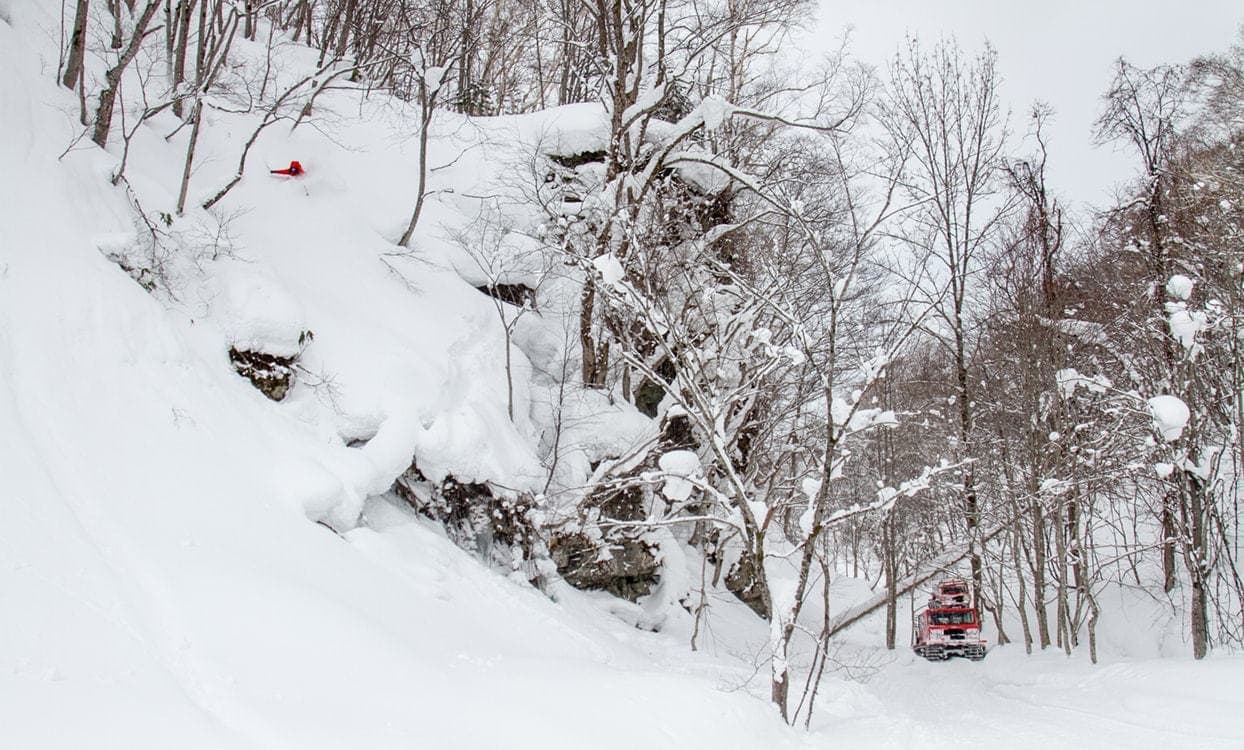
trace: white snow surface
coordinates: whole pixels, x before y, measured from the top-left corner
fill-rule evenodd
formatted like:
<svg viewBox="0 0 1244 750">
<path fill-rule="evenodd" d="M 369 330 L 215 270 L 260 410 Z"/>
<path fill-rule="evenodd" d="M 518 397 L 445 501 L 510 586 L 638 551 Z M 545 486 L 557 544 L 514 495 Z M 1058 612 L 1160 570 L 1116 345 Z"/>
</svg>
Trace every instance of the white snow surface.
<svg viewBox="0 0 1244 750">
<path fill-rule="evenodd" d="M 282 356 L 293 356 L 300 351 L 299 339 L 306 326 L 300 305 L 276 280 L 237 261 L 225 260 L 218 263 L 213 280 L 218 289 L 213 290 L 212 317 L 217 320 L 231 346 L 243 351 L 260 352 Z"/>
<path fill-rule="evenodd" d="M 1179 397 L 1167 394 L 1150 398 L 1147 403 L 1154 423 L 1154 427 L 1165 441 L 1172 442 L 1179 439 L 1190 417 L 1189 407 Z"/>
<path fill-rule="evenodd" d="M 689 479 L 699 477 L 702 472 L 700 461 L 694 452 L 687 450 L 674 450 L 662 454 L 658 460 L 658 467 L 668 475 L 662 487 L 662 494 L 669 500 L 673 502 L 685 502 L 690 496 L 695 486 Z"/>
<path fill-rule="evenodd" d="M 1172 336 L 1178 340 L 1184 349 L 1195 355 L 1198 351 L 1197 336 L 1209 323 L 1208 315 L 1203 311 L 1188 309 L 1186 303 L 1180 302 L 1168 302 L 1165 307 L 1168 314 L 1168 324 Z"/>
<path fill-rule="evenodd" d="M 705 128 L 710 131 L 717 131 L 731 114 L 733 109 L 729 103 L 719 95 L 714 94 L 704 98 L 700 105 Z"/>
<path fill-rule="evenodd" d="M 591 260 L 592 264 L 601 277 L 602 282 L 608 285 L 612 285 L 620 283 L 625 278 L 625 272 L 620 262 L 614 254 L 603 254 Z"/>
<path fill-rule="evenodd" d="M 601 109 L 590 104 L 492 121 L 447 117 L 433 144 L 438 190 L 409 255 L 393 245 L 414 201 L 412 122 L 399 109 L 324 95 L 318 128 L 273 127 L 258 141 L 246 177 L 212 216 L 193 208 L 172 224 L 197 238 L 228 216 L 229 252 L 175 269 L 175 298 L 149 294 L 103 255 L 139 242 L 124 190 L 109 184 L 120 146 L 101 151 L 84 140 L 57 160 L 79 133 L 74 95 L 54 86 L 58 4 L 0 2 L 0 417 L 0 748 L 663 748 L 907 747 L 944 743 L 950 716 L 956 743 L 1043 747 L 1240 747 L 1244 659 L 1233 655 L 1192 663 L 1176 634 L 1161 653 L 1140 636 L 1108 638 L 1104 667 L 1050 653 L 1029 660 L 1016 648 L 999 649 L 984 663 L 925 664 L 906 651 L 880 652 L 877 617 L 852 630 L 849 657 L 875 666 L 869 683 L 829 673 L 810 734 L 783 726 L 764 699 L 766 670 L 752 663 L 767 627 L 729 596 L 714 599 L 715 634 L 693 653 L 676 603 L 664 633 L 645 633 L 612 613 L 627 606 L 556 586 L 556 600 L 487 568 L 384 493 L 414 457 L 424 474 L 538 490 L 544 477 L 549 374 L 558 359 L 558 335 L 525 317 L 515 334 L 515 418 L 507 417 L 502 331 L 491 302 L 456 272 L 471 265 L 449 234 L 480 205 L 463 196 L 521 162 L 519 144 L 571 153 L 600 147 Z M 592 462 L 651 436 L 649 422 L 596 393 L 570 393 L 564 439 L 580 446 L 561 468 L 569 482 Z M 140 128 L 126 174 L 148 210 L 172 210 L 188 132 L 162 115 Z M 254 120 L 209 111 L 190 192 L 193 205 L 227 181 Z M 284 403 L 270 402 L 230 369 L 230 345 L 302 357 L 299 381 Z M 308 170 L 304 179 L 270 180 L 266 169 L 294 158 Z M 689 555 L 663 585 L 698 580 L 700 561 Z M 313 62 L 315 53 L 288 47 L 282 61 L 292 71 Z M 846 586 L 842 607 L 865 596 Z"/>
</svg>

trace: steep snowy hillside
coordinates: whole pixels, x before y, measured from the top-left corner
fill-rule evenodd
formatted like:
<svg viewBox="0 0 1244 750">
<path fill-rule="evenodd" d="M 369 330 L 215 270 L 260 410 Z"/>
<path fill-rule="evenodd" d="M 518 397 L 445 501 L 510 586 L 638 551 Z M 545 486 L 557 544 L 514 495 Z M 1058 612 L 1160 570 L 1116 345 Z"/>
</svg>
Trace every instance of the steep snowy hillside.
<svg viewBox="0 0 1244 750">
<path fill-rule="evenodd" d="M 111 184 L 124 148 L 120 137 L 102 151 L 81 136 L 75 96 L 54 84 L 58 4 L 0 0 L 0 748 L 752 748 L 916 745 L 945 743 L 947 714 L 962 710 L 968 739 L 1008 746 L 1239 746 L 1240 658 L 1218 657 L 1205 666 L 1123 661 L 1102 671 L 1060 656 L 1029 662 L 1013 649 L 982 665 L 913 663 L 909 654 L 877 656 L 875 629 L 853 637 L 846 661 L 869 661 L 879 673 L 870 683 L 855 682 L 849 670 L 830 674 L 811 733 L 786 727 L 768 704 L 759 651 L 767 627 L 738 602 L 721 600 L 721 629 L 700 652 L 689 651 L 681 608 L 655 596 L 641 615 L 671 626 L 655 633 L 635 627 L 638 607 L 554 584 L 557 600 L 457 547 L 389 491 L 414 462 L 421 476 L 538 492 L 559 478 L 542 465 L 554 378 L 566 345 L 557 300 L 573 293 L 573 280 L 528 262 L 525 230 L 537 215 L 522 191 L 537 189 L 530 156 L 542 144 L 587 149 L 602 112 L 588 105 L 490 121 L 448 115 L 438 122 L 431 153 L 434 191 L 409 253 L 394 245 L 414 204 L 418 146 L 413 113 L 388 100 L 330 93 L 317 100 L 313 119 L 293 129 L 284 121 L 256 140 L 243 180 L 209 214 L 197 205 L 229 181 L 260 115 L 210 110 L 197 149 L 186 215 L 174 217 L 188 133 L 166 112 L 135 128 L 123 183 Z M 634 410 L 587 391 L 562 398 L 566 440 L 582 447 L 560 470 L 567 478 L 652 433 L 652 423 Z M 544 274 L 552 309 L 517 320 L 509 368 L 503 318 L 480 286 L 519 282 Z M 238 374 L 230 352 L 296 360 L 292 391 L 277 403 Z M 315 67 L 312 52 L 291 50 L 280 60 L 275 86 Z M 297 180 L 267 173 L 293 159 L 307 170 Z M 1188 721 L 1180 732 L 1156 718 L 1159 709 Z M 238 43 L 243 60 L 263 52 Z M 139 205 L 155 225 L 134 221 Z"/>
<path fill-rule="evenodd" d="M 701 676 L 665 671 L 638 646 L 606 628 L 490 571 L 379 496 L 418 454 L 423 472 L 522 482 L 534 460 L 525 361 L 517 368 L 515 421 L 507 420 L 500 337 L 487 298 L 437 263 L 411 263 L 399 279 L 379 258 L 393 249 L 380 233 L 408 210 L 410 162 L 384 122 L 371 127 L 371 146 L 353 150 L 335 144 L 358 132 L 306 130 L 265 141 L 252 157 L 258 163 L 300 158 L 310 173 L 302 182 L 250 177 L 229 197 L 231 256 L 182 269 L 176 298 L 163 305 L 104 255 L 137 242 L 125 190 L 108 184 L 115 157 L 83 145 L 57 160 L 74 138 L 73 97 L 60 95 L 45 80 L 50 17 L 6 6 L 1 23 L 0 202 L 0 443 L 0 744 L 13 747 L 266 747 L 631 746 L 713 738 L 714 745 L 797 743 L 759 700 L 719 690 L 712 666 Z M 315 332 L 301 362 L 308 372 L 285 403 L 272 403 L 233 371 L 226 350 L 242 342 L 296 348 L 301 329 Z M 169 208 L 177 185 L 176 157 L 152 130 L 127 174 L 152 211 Z M 226 132 L 205 147 L 196 183 L 216 188 L 233 169 L 238 133 Z M 468 177 L 482 158 L 461 167 Z"/>
</svg>

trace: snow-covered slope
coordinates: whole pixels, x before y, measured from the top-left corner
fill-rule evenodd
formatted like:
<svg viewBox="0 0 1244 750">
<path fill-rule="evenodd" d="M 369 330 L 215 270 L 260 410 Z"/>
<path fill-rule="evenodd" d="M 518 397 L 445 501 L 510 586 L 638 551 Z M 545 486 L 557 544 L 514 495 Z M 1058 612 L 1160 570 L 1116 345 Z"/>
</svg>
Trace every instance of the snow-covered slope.
<svg viewBox="0 0 1244 750">
<path fill-rule="evenodd" d="M 364 525 L 355 525 L 366 498 L 381 493 L 416 453 L 429 474 L 441 466 L 479 478 L 518 477 L 536 461 L 523 419 L 506 420 L 496 331 L 487 299 L 435 264 L 423 264 L 410 289 L 376 257 L 392 249 L 368 219 L 400 222 L 409 203 L 408 166 L 387 153 L 337 150 L 323 134 L 269 147 L 299 157 L 313 173 L 306 182 L 247 180 L 228 200 L 237 259 L 215 264 L 168 308 L 101 254 L 135 234 L 124 190 L 107 182 L 116 158 L 82 145 L 57 161 L 74 138 L 72 98 L 49 85 L 45 17 L 24 8 L 0 28 L 0 449 L 0 745 L 7 747 L 336 747 L 661 746 L 680 741 L 759 746 L 794 742 L 759 700 L 718 690 L 715 678 L 659 671 L 646 651 L 598 625 L 479 565 L 433 531 L 378 498 L 369 502 Z M 303 363 L 332 382 L 332 391 L 301 385 L 286 403 L 272 404 L 232 371 L 226 353 L 238 309 L 258 319 L 243 328 L 270 341 L 304 325 L 316 335 Z M 152 209 L 166 210 L 178 170 L 176 148 L 160 153 L 154 131 L 127 172 Z M 196 184 L 214 189 L 233 168 L 221 151 L 237 147 L 231 133 L 210 142 Z M 353 529 L 338 536 L 314 519 Z M 345 439 L 371 438 L 363 448 L 347 448 Z"/>
<path fill-rule="evenodd" d="M 74 95 L 53 86 L 55 5 L 0 2 L 0 748 L 814 747 L 843 736 L 862 746 L 904 746 L 938 739 L 945 709 L 920 688 L 944 674 L 902 655 L 865 687 L 834 674 L 823 691 L 826 708 L 810 735 L 784 727 L 763 699 L 764 682 L 748 667 L 765 627 L 728 600 L 708 652 L 690 653 L 676 633 L 643 633 L 569 590 L 558 603 L 487 568 L 383 495 L 414 456 L 424 474 L 536 488 L 541 482 L 541 373 L 557 363 L 556 332 L 524 320 L 515 365 L 515 417 L 507 414 L 502 332 L 490 300 L 473 289 L 473 262 L 452 241 L 496 189 L 523 183 L 520 143 L 581 137 L 600 112 L 585 106 L 487 123 L 447 117 L 438 133 L 436 191 L 410 257 L 392 253 L 414 197 L 415 147 L 408 119 L 392 105 L 325 96 L 316 126 L 275 127 L 257 143 L 245 180 L 220 204 L 216 218 L 194 208 L 165 228 L 188 257 L 168 258 L 169 293 L 151 295 L 107 258 L 142 244 L 125 187 L 108 183 L 121 151 L 79 142 Z M 137 132 L 126 175 L 152 217 L 174 206 L 187 134 L 161 115 Z M 1119 728 L 1094 746 L 1230 745 L 1244 735 L 1225 720 L 1241 701 L 1193 696 L 1177 706 L 1202 733 L 1153 735 L 1151 723 Z M 193 205 L 228 181 L 254 119 L 211 113 L 190 188 Z M 1036 666 L 1058 692 L 1094 701 L 1147 674 L 1171 684 L 1186 666 L 1093 671 L 1048 658 Z M 272 403 L 232 370 L 229 346 L 302 354 L 299 382 L 285 402 Z M 644 420 L 590 395 L 574 397 L 584 454 L 567 464 L 582 467 L 608 443 L 642 434 Z M 1040 721 L 1024 718 L 1025 734 L 1012 737 L 999 697 L 974 737 L 1012 746 L 1040 746 Z M 953 665 L 946 700 L 971 699 L 977 682 L 966 664 Z M 989 683 L 998 694 L 1028 662 L 1015 658 L 988 666 Z M 1134 708 L 1117 699 L 1089 708 L 1080 725 Z M 294 158 L 308 169 L 305 179 L 281 180 L 265 172 Z M 1210 674 L 1211 687 L 1244 673 L 1238 660 L 1222 659 Z M 1025 708 L 1024 685 L 1043 679 L 1029 675 L 1007 688 Z M 1176 701 L 1173 683 L 1157 694 Z M 1060 728 L 1055 745 L 1076 736 Z"/>
</svg>

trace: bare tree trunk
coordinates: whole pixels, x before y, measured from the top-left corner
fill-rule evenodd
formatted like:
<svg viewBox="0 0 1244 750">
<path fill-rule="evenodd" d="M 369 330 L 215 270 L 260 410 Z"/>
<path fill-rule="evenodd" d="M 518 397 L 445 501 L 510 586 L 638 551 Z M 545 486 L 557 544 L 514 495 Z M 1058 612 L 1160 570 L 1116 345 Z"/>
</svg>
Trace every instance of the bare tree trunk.
<svg viewBox="0 0 1244 750">
<path fill-rule="evenodd" d="M 434 111 L 434 107 L 427 89 L 426 83 L 421 76 L 418 85 L 420 93 L 421 118 L 419 148 L 419 171 L 418 175 L 416 203 L 407 227 L 399 240 L 398 244 L 403 247 L 408 247 L 420 218 L 423 206 L 425 202 L 428 170 L 427 164 L 429 135 L 429 129 Z"/>
<path fill-rule="evenodd" d="M 246 0 L 244 8 L 244 38 L 250 40 L 255 40 L 257 26 L 256 21 L 256 0 Z"/>
<path fill-rule="evenodd" d="M 1087 567 L 1085 559 L 1087 552 L 1082 547 L 1080 540 L 1079 493 L 1073 493 L 1067 503 L 1067 522 L 1068 552 L 1072 565 L 1074 588 L 1077 597 L 1075 615 L 1069 618 L 1068 635 L 1072 647 L 1079 646 L 1079 632 L 1085 599 L 1085 592 L 1088 586 L 1087 575 Z"/>
<path fill-rule="evenodd" d="M 989 207 L 989 197 L 997 194 L 1006 136 L 1005 124 L 997 98 L 996 55 L 990 50 L 965 64 L 957 45 L 945 42 L 926 54 L 915 40 L 894 60 L 885 115 L 898 139 L 907 141 L 912 149 L 913 169 L 907 183 L 912 198 L 924 204 L 919 229 L 909 231 L 907 242 L 936 262 L 937 270 L 928 277 L 938 279 L 937 310 L 947 329 L 943 341 L 953 356 L 955 397 L 957 401 L 956 454 L 963 463 L 960 476 L 963 520 L 971 547 L 969 558 L 973 587 L 978 596 L 984 589 L 980 534 L 981 510 L 976 473 L 975 374 L 970 372 L 969 348 L 972 280 L 982 255 L 1010 203 L 1006 197 Z"/>
<path fill-rule="evenodd" d="M 146 31 L 151 19 L 159 8 L 160 0 L 148 0 L 148 4 L 139 18 L 129 43 L 114 66 L 107 71 L 105 78 L 105 86 L 100 94 L 92 140 L 103 149 L 106 145 L 111 127 L 112 117 L 121 80 L 125 70 L 137 54 L 145 37 Z"/>
<path fill-rule="evenodd" d="M 300 39 L 305 15 L 305 0 L 299 0 L 292 11 L 293 35 L 293 40 L 296 44 Z M 308 29 L 308 37 L 311 35 Z"/>
<path fill-rule="evenodd" d="M 1172 492 L 1168 491 L 1163 497 L 1160 517 L 1162 537 L 1162 548 L 1163 588 L 1164 592 L 1169 594 L 1175 587 L 1177 581 L 1175 563 L 1176 554 L 1175 543 L 1177 532 L 1175 518 L 1175 508 L 1177 503 Z"/>
<path fill-rule="evenodd" d="M 1036 617 L 1039 646 L 1043 651 L 1051 645 L 1046 598 L 1047 541 L 1045 531 L 1045 518 L 1039 502 L 1033 501 L 1033 561 L 1032 565 L 1034 590 L 1032 597 Z"/>
<path fill-rule="evenodd" d="M 1152 316 L 1155 335 L 1160 343 L 1164 371 L 1159 374 L 1158 392 L 1166 392 L 1171 386 L 1175 368 L 1175 356 L 1172 337 L 1167 334 L 1165 302 L 1161 291 L 1170 275 L 1170 262 L 1165 225 L 1162 176 L 1155 165 L 1150 165 L 1149 178 L 1152 184 L 1146 209 L 1152 243 L 1150 262 L 1152 273 L 1154 311 Z M 1176 585 L 1176 518 L 1181 498 L 1178 489 L 1171 489 L 1164 495 L 1160 520 L 1163 536 L 1162 556 L 1165 592 L 1170 593 Z"/>
<path fill-rule="evenodd" d="M 87 107 L 85 88 L 85 73 L 78 75 L 77 89 L 79 110 L 79 121 L 84 127 L 88 126 L 90 122 Z"/>
<path fill-rule="evenodd" d="M 475 110 L 471 95 L 472 79 L 474 74 L 473 63 L 476 51 L 475 46 L 475 9 L 474 0 L 464 0 L 464 15 L 461 26 L 458 68 L 458 109 L 472 115 L 483 114 Z"/>
<path fill-rule="evenodd" d="M 179 216 L 183 214 L 192 170 L 193 161 L 202 119 L 202 103 L 200 99 L 195 105 L 192 115 L 194 120 L 186 155 L 176 212 Z"/>
<path fill-rule="evenodd" d="M 172 83 L 174 90 L 173 112 L 180 118 L 184 118 L 184 111 L 183 100 L 176 89 L 185 81 L 186 60 L 190 23 L 195 0 L 182 0 L 178 3 L 177 18 L 177 39 L 175 43 L 173 73 Z M 199 0 L 205 3 L 209 0 Z"/>
<path fill-rule="evenodd" d="M 690 647 L 692 651 L 698 651 L 698 640 L 702 622 L 706 614 L 707 602 L 707 569 L 708 557 L 705 539 L 700 539 L 701 562 L 700 579 L 699 600 L 694 609 L 694 621 L 693 630 L 690 640 Z"/>
<path fill-rule="evenodd" d="M 1087 621 L 1087 631 L 1089 639 L 1090 660 L 1093 664 L 1097 664 L 1097 651 L 1096 626 L 1099 616 L 1099 608 L 1094 595 L 1089 591 L 1087 600 L 1089 608 L 1089 613 Z"/>
<path fill-rule="evenodd" d="M 178 24 L 174 13 L 181 8 L 173 4 L 172 0 L 164 0 L 164 17 L 165 65 L 167 74 L 171 81 L 173 74 L 175 39 Z"/>
<path fill-rule="evenodd" d="M 574 40 L 571 35 L 571 21 L 573 17 L 569 0 L 561 0 L 561 17 L 566 21 L 562 24 L 561 51 L 559 69 L 558 104 L 566 104 L 572 102 L 571 89 L 571 56 L 570 51 Z"/>
<path fill-rule="evenodd" d="M 197 37 L 195 63 L 195 80 L 201 84 L 206 75 L 207 36 L 208 0 L 199 0 L 199 15 L 197 27 Z M 260 97 L 262 100 L 264 92 L 261 87 Z"/>
<path fill-rule="evenodd" d="M 340 28 L 340 34 L 338 38 L 335 52 L 335 56 L 340 59 L 344 59 L 349 49 L 350 32 L 353 25 L 356 10 L 357 0 L 347 0 L 344 21 Z"/>
<path fill-rule="evenodd" d="M 1011 541 L 1015 572 L 1018 586 L 1017 608 L 1020 618 L 1026 654 L 1031 654 L 1033 642 L 1032 634 L 1025 603 L 1027 596 L 1025 578 L 1023 571 L 1020 538 L 1021 532 L 1019 520 L 1022 516 L 1017 513 L 1017 520 L 1014 534 Z"/>
<path fill-rule="evenodd" d="M 973 431 L 972 392 L 968 382 L 967 357 L 963 333 L 963 321 L 956 313 L 955 349 L 956 363 L 957 397 L 959 404 L 958 438 L 964 456 L 968 461 L 961 474 L 964 511 L 969 541 L 973 544 L 969 559 L 974 590 L 978 593 L 983 592 L 983 568 L 978 538 L 980 519 L 979 502 L 976 485 L 972 436 Z"/>
<path fill-rule="evenodd" d="M 321 36 L 320 53 L 317 65 L 322 67 L 328 57 L 330 50 L 334 45 L 337 32 L 337 28 L 340 22 L 343 8 L 338 2 L 332 5 L 333 11 L 331 15 L 326 21 Z"/>
<path fill-rule="evenodd" d="M 1203 482 L 1188 472 L 1184 472 L 1184 487 L 1188 497 L 1188 518 L 1185 524 L 1190 538 L 1185 542 L 1184 557 L 1191 583 L 1190 624 L 1194 658 L 1203 659 L 1209 652 L 1209 619 L 1206 564 L 1206 532 L 1204 518 L 1205 503 Z"/>
<path fill-rule="evenodd" d="M 1003 617 L 1004 607 L 1004 583 L 1002 577 L 1002 569 L 1005 559 L 1004 554 L 999 557 L 999 568 L 996 579 L 991 581 L 993 590 L 991 600 L 980 595 L 979 604 L 993 616 L 997 634 L 997 645 L 1008 645 L 1012 641 L 1005 630 Z M 1005 542 L 1002 548 L 1005 552 Z"/>
<path fill-rule="evenodd" d="M 1056 557 L 1058 573 L 1056 583 L 1056 607 L 1057 645 L 1062 648 L 1069 657 L 1071 653 L 1071 644 L 1068 630 L 1069 616 L 1067 581 L 1067 561 L 1066 528 L 1063 522 L 1063 506 L 1061 502 L 1056 504 L 1054 520 L 1056 547 Z"/>
<path fill-rule="evenodd" d="M 506 324 L 503 317 L 503 325 L 505 342 L 505 366 L 507 393 L 507 410 L 508 416 L 512 423 L 514 419 L 514 395 L 513 378 L 512 355 L 512 345 L 513 331 L 511 326 Z"/>
<path fill-rule="evenodd" d="M 89 10 L 89 0 L 77 0 L 74 24 L 70 40 L 68 58 L 61 81 L 63 86 L 72 89 L 77 86 L 79 77 L 83 75 L 86 32 Z"/>
<path fill-rule="evenodd" d="M 886 606 L 886 648 L 893 651 L 896 647 L 897 600 L 898 599 L 897 582 L 897 553 L 894 532 L 894 522 L 892 517 L 886 519 L 883 525 L 883 563 L 885 572 L 887 597 Z"/>
<path fill-rule="evenodd" d="M 108 0 L 110 13 L 113 17 L 113 34 L 109 43 L 111 49 L 120 49 L 123 44 L 123 33 L 121 19 L 121 4 L 120 0 Z"/>
<path fill-rule="evenodd" d="M 596 289 L 595 279 L 589 271 L 581 293 L 579 323 L 579 336 L 582 355 L 582 381 L 584 386 L 592 387 L 597 385 L 597 374 L 595 342 L 593 331 L 593 324 Z"/>
</svg>

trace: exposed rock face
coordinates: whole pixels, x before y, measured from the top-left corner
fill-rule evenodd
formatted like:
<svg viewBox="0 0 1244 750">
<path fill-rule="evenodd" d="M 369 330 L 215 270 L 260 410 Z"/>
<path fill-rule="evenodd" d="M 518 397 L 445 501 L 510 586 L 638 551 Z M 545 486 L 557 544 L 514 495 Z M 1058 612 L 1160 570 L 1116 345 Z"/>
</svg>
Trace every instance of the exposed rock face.
<svg viewBox="0 0 1244 750">
<path fill-rule="evenodd" d="M 607 527 L 593 536 L 579 530 L 555 535 L 550 543 L 550 552 L 559 573 L 566 581 L 577 588 L 607 591 L 621 598 L 636 601 L 652 591 L 659 579 L 660 567 L 655 548 L 643 538 L 644 530 L 613 527 Z M 644 519 L 647 513 L 644 491 L 641 486 L 624 484 L 617 488 L 599 489 L 579 507 L 586 515 L 602 521 L 636 521 Z"/>
<path fill-rule="evenodd" d="M 293 367 L 297 356 L 285 357 L 265 353 L 230 348 L 229 353 L 231 362 L 238 373 L 247 379 L 266 396 L 275 401 L 281 401 L 287 394 L 293 383 L 294 375 Z"/>
<path fill-rule="evenodd" d="M 544 185 L 540 191 L 542 201 L 552 217 L 559 217 L 569 223 L 584 221 L 589 228 L 595 226 L 595 219 L 589 215 L 582 215 L 586 198 L 600 188 L 604 173 L 607 154 L 603 151 L 587 151 L 579 153 L 565 155 L 547 154 L 549 170 L 544 177 Z"/>
<path fill-rule="evenodd" d="M 726 588 L 762 618 L 768 619 L 770 614 L 766 605 L 764 595 L 757 579 L 754 564 L 750 556 L 744 555 L 739 561 L 732 566 L 725 579 Z"/>
<path fill-rule="evenodd" d="M 602 150 L 596 151 L 589 150 L 580 153 L 572 154 L 549 154 L 548 157 L 554 163 L 565 169 L 574 169 L 588 164 L 597 163 L 604 163 L 607 158 L 607 152 Z"/>
<path fill-rule="evenodd" d="M 534 499 L 525 495 L 510 497 L 496 495 L 487 484 L 460 481 L 450 475 L 439 486 L 431 482 L 413 465 L 395 482 L 393 491 L 421 515 L 443 524 L 449 537 L 459 546 L 499 566 L 517 570 L 534 557 L 540 548 L 540 537 L 530 515 L 535 506 Z"/>
<path fill-rule="evenodd" d="M 634 601 L 650 593 L 659 579 L 660 566 L 656 556 L 656 549 L 642 538 L 642 530 L 609 528 L 595 540 L 581 531 L 555 535 L 550 544 L 550 552 L 559 573 L 566 581 L 577 588 L 607 591 L 619 597 Z M 599 491 L 585 501 L 582 507 L 595 509 L 600 519 L 618 521 L 642 520 L 646 514 L 643 490 L 637 486 L 624 486 L 618 489 Z"/>
<path fill-rule="evenodd" d="M 154 293 L 159 285 L 157 272 L 148 266 L 138 262 L 136 258 L 132 258 L 123 253 L 105 253 L 105 257 L 116 264 L 122 270 L 149 293 Z"/>
<path fill-rule="evenodd" d="M 683 415 L 668 416 L 662 421 L 660 439 L 660 447 L 662 451 L 683 450 L 696 450 L 698 446 L 690 419 Z"/>
<path fill-rule="evenodd" d="M 666 395 L 666 387 L 648 378 L 644 378 L 635 390 L 634 401 L 636 407 L 639 411 L 647 416 L 655 418 L 658 413 L 659 405 Z"/>
<path fill-rule="evenodd" d="M 664 355 L 654 366 L 655 375 L 659 376 L 655 379 L 644 377 L 636 388 L 634 402 L 638 410 L 649 417 L 657 418 L 660 405 L 677 376 L 676 368 L 670 357 Z M 640 334 L 643 345 L 641 350 L 645 357 L 653 357 L 657 351 L 659 344 L 653 337 Z"/>
<path fill-rule="evenodd" d="M 562 577 L 576 588 L 605 591 L 633 602 L 653 592 L 662 575 L 658 551 L 645 528 L 612 525 L 608 522 L 643 521 L 649 511 L 651 485 L 638 479 L 641 473 L 652 470 L 661 453 L 693 441 L 691 426 L 685 416 L 665 419 L 658 448 L 642 463 L 627 470 L 637 481 L 612 481 L 599 488 L 580 505 L 581 519 L 572 529 L 561 529 L 548 537 L 533 519 L 538 517 L 536 501 L 528 496 L 502 496 L 486 484 L 460 481 L 451 476 L 439 484 L 429 481 L 414 463 L 394 484 L 393 490 L 418 513 L 443 524 L 450 538 L 462 547 L 501 567 L 526 570 L 533 581 L 540 575 L 537 568 L 551 560 Z"/>
<path fill-rule="evenodd" d="M 651 593 L 659 577 L 659 564 L 655 555 L 656 550 L 641 539 L 621 539 L 614 541 L 593 541 L 583 534 L 576 533 L 555 536 L 550 546 L 550 552 L 560 575 L 575 588 L 607 591 L 615 596 L 634 601 Z"/>
<path fill-rule="evenodd" d="M 535 310 L 536 296 L 536 291 L 530 287 L 522 284 L 497 283 L 492 285 L 476 286 L 478 291 L 503 302 L 519 307 L 530 307 Z"/>
<path fill-rule="evenodd" d="M 651 500 L 645 493 L 646 483 L 639 477 L 656 468 L 660 456 L 669 451 L 694 448 L 694 436 L 690 422 L 684 415 L 663 419 L 658 443 L 644 461 L 623 474 L 613 477 L 609 485 L 598 489 L 580 505 L 580 510 L 584 515 L 580 529 L 555 535 L 549 545 L 551 555 L 559 573 L 568 582 L 577 588 L 609 591 L 616 596 L 633 601 L 651 593 L 660 579 L 661 569 L 657 547 L 646 538 L 647 530 L 639 527 L 609 526 L 610 521 L 641 521 L 647 517 Z M 605 522 L 599 531 L 588 533 L 581 529 L 593 529 L 600 522 Z"/>
</svg>

